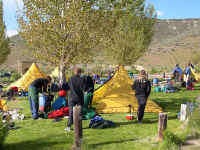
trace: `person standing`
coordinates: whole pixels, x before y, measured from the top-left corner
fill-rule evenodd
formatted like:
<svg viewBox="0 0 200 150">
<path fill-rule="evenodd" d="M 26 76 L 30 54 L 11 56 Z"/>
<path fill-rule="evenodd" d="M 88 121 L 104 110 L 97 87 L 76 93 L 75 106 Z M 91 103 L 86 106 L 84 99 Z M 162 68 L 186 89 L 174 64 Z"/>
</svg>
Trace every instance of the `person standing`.
<svg viewBox="0 0 200 150">
<path fill-rule="evenodd" d="M 73 70 L 74 75 L 70 78 L 68 84 L 70 89 L 69 92 L 69 98 L 68 102 L 69 110 L 69 117 L 67 125 L 67 128 L 65 128 L 65 131 L 71 131 L 71 126 L 73 123 L 73 107 L 77 105 L 79 106 L 83 106 L 84 102 L 84 90 L 85 86 L 84 82 L 84 78 L 81 77 L 81 72 L 82 72 L 81 68 L 74 68 L 74 72 Z M 81 113 L 80 116 L 82 115 Z"/>
<path fill-rule="evenodd" d="M 140 73 L 139 78 L 135 80 L 132 86 L 132 89 L 135 90 L 135 95 L 137 99 L 138 103 L 138 110 L 137 115 L 138 119 L 138 123 L 142 123 L 143 117 L 144 117 L 144 113 L 147 101 L 148 98 L 151 92 L 151 82 L 147 79 L 147 75 L 145 71 L 146 70 L 142 70 Z"/>
<path fill-rule="evenodd" d="M 92 106 L 92 102 L 94 90 L 95 87 L 93 86 L 95 86 L 92 78 L 90 73 L 89 72 L 87 76 L 84 76 L 84 78 L 85 82 L 84 80 L 85 86 L 84 91 L 87 92 L 88 95 L 89 93 L 92 94 L 89 104 L 91 105 L 89 106 Z"/>
<path fill-rule="evenodd" d="M 49 75 L 46 80 L 46 78 L 40 78 L 33 81 L 29 87 L 28 94 L 29 92 L 29 99 L 30 107 L 32 114 L 33 121 L 34 120 L 38 119 L 39 101 L 39 93 L 46 92 L 47 92 L 48 86 L 51 82 L 51 78 Z"/>
<path fill-rule="evenodd" d="M 176 64 L 176 65 L 173 71 L 173 76 L 175 77 L 175 81 L 178 82 L 180 82 L 182 77 L 183 72 L 181 68 L 180 69 L 179 64 Z"/>
<path fill-rule="evenodd" d="M 189 89 L 190 88 L 191 80 L 191 64 L 190 63 L 186 66 L 185 71 L 185 75 L 186 77 L 185 76 L 186 88 Z"/>
</svg>

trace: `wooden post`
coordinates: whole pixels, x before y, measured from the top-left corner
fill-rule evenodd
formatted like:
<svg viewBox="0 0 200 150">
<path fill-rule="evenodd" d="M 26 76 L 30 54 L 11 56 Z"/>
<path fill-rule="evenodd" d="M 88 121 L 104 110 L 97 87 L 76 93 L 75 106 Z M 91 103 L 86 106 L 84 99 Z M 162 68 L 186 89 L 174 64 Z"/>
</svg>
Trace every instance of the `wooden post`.
<svg viewBox="0 0 200 150">
<path fill-rule="evenodd" d="M 158 134 L 159 140 L 163 141 L 164 137 L 164 132 L 167 127 L 167 123 L 168 117 L 167 113 L 160 113 L 159 116 L 159 121 L 158 130 Z"/>
<path fill-rule="evenodd" d="M 180 118 L 181 121 L 185 121 L 187 116 L 187 105 L 185 104 L 181 104 Z"/>
<path fill-rule="evenodd" d="M 74 144 L 72 148 L 72 150 L 81 150 L 82 138 L 82 119 L 80 115 L 81 114 L 81 110 L 82 110 L 81 106 L 75 106 L 74 108 L 73 106 L 73 111 L 74 127 Z"/>
</svg>

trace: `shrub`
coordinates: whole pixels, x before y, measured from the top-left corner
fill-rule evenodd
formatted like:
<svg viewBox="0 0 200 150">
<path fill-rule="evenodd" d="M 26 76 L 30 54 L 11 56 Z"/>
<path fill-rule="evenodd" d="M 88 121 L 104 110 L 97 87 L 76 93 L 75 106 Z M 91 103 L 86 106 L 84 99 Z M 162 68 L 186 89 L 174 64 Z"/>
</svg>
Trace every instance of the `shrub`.
<svg viewBox="0 0 200 150">
<path fill-rule="evenodd" d="M 2 116 L 0 113 L 0 149 L 3 145 L 3 143 L 8 133 L 8 129 L 6 125 L 6 123 L 5 125 L 2 121 Z"/>
<path fill-rule="evenodd" d="M 10 80 L 11 81 L 13 82 L 19 79 L 21 76 L 20 74 L 15 72 L 16 73 L 12 73 Z"/>
<path fill-rule="evenodd" d="M 140 71 L 136 70 L 136 68 L 134 68 L 130 71 L 134 73 L 132 74 L 139 74 Z"/>
<path fill-rule="evenodd" d="M 152 67 L 150 73 L 153 74 L 160 72 L 154 67 Z"/>
<path fill-rule="evenodd" d="M 200 110 L 200 106 L 199 106 L 200 104 L 194 104 L 193 109 L 193 110 L 190 115 L 189 118 L 189 125 L 188 127 L 191 135 L 189 136 L 195 137 L 199 137 L 200 133 L 200 116 L 199 118 Z"/>
<path fill-rule="evenodd" d="M 162 150 L 178 150 L 180 146 L 183 142 L 182 139 L 173 133 L 169 131 L 165 131 L 164 135 L 164 139 L 163 144 L 162 142 L 159 149 Z"/>
</svg>

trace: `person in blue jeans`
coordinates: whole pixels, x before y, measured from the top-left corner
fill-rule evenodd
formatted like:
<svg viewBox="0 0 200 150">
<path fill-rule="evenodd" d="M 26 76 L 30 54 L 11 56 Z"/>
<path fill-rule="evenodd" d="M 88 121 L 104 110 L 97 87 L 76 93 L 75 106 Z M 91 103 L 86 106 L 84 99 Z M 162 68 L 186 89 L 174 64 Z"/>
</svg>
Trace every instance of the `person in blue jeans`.
<svg viewBox="0 0 200 150">
<path fill-rule="evenodd" d="M 33 120 L 39 119 L 38 118 L 39 102 L 39 93 L 46 92 L 47 92 L 48 84 L 52 83 L 51 82 L 51 77 L 49 76 L 48 75 L 47 79 L 43 78 L 40 78 L 33 81 L 29 87 L 28 94 L 29 92 L 29 99 L 30 107 L 32 115 Z"/>
<path fill-rule="evenodd" d="M 185 71 L 185 73 L 184 71 L 186 78 L 186 88 L 189 89 L 191 82 L 191 64 L 190 63 L 186 66 Z"/>
</svg>

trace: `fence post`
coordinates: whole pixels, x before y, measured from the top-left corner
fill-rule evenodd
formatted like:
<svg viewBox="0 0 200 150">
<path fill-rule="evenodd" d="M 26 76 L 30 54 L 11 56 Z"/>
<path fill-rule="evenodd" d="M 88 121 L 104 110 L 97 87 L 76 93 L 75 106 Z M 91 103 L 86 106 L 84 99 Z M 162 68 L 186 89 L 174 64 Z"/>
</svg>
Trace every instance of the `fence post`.
<svg viewBox="0 0 200 150">
<path fill-rule="evenodd" d="M 167 126 L 168 114 L 166 113 L 160 113 L 159 116 L 158 133 L 159 140 L 163 141 L 164 137 L 164 131 L 166 130 Z"/>
<path fill-rule="evenodd" d="M 187 116 L 187 105 L 185 104 L 181 104 L 180 118 L 181 121 L 185 121 Z"/>
<path fill-rule="evenodd" d="M 82 110 L 81 106 L 77 106 L 77 105 L 73 107 L 73 111 L 74 127 L 74 144 L 72 148 L 72 150 L 81 150 L 82 138 L 82 119 L 80 113 L 81 115 L 81 110 Z"/>
</svg>

